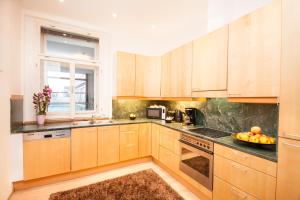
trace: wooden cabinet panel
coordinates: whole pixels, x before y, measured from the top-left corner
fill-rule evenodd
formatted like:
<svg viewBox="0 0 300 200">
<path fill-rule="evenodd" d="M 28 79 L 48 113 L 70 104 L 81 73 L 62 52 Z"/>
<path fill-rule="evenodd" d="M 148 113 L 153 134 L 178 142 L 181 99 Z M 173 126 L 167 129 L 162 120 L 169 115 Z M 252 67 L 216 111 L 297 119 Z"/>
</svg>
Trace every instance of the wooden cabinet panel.
<svg viewBox="0 0 300 200">
<path fill-rule="evenodd" d="M 162 56 L 161 92 L 161 97 L 191 97 L 191 80 L 192 70 L 193 44 L 189 43 L 172 51 Z"/>
<path fill-rule="evenodd" d="M 279 130 L 279 136 L 294 139 L 300 140 L 300 122 L 300 81 L 299 77 L 300 71 L 300 58 L 299 54 L 300 44 L 299 34 L 300 30 L 300 22 L 299 18 L 300 6 L 300 2 L 296 0 L 283 0 L 282 3 L 282 43 L 282 55 L 281 78 L 280 103 Z"/>
<path fill-rule="evenodd" d="M 214 158 L 214 175 L 223 180 L 242 190 L 259 199 L 271 200 L 275 199 L 276 178 L 263 173 L 252 169 L 222 157 L 215 155 Z"/>
<path fill-rule="evenodd" d="M 71 144 L 71 170 L 74 171 L 96 167 L 98 163 L 97 162 L 98 144 L 97 146 L 98 141 L 97 136 L 97 130 L 96 126 L 91 128 L 84 128 L 72 129 Z"/>
<path fill-rule="evenodd" d="M 135 80 L 136 73 L 135 58 L 135 54 L 126 53 L 124 52 L 117 52 L 117 96 L 134 96 L 135 94 Z"/>
<path fill-rule="evenodd" d="M 58 139 L 36 140 L 28 141 L 24 141 L 23 145 L 24 165 L 24 180 L 34 179 L 54 175 L 63 173 L 70 172 L 70 138 L 60 138 Z"/>
<path fill-rule="evenodd" d="M 136 55 L 136 73 L 135 92 L 135 96 L 148 97 L 160 97 L 161 83 L 161 57 L 159 56 L 151 56 L 153 57 L 148 56 Z"/>
<path fill-rule="evenodd" d="M 223 157 L 241 164 L 256 170 L 270 175 L 276 177 L 277 169 L 277 163 L 267 160 L 255 156 L 236 150 L 214 143 L 214 153 L 218 155 Z"/>
<path fill-rule="evenodd" d="M 213 199 L 214 200 L 241 200 L 245 199 L 250 200 L 256 200 L 258 199 L 248 194 L 229 184 L 215 176 L 214 179 Z"/>
<path fill-rule="evenodd" d="M 300 200 L 300 192 L 299 188 L 300 178 L 300 141 L 293 140 L 289 139 L 279 138 L 278 149 L 278 165 L 277 188 L 277 193 L 276 200 L 283 200 L 287 199 L 292 200 Z"/>
<path fill-rule="evenodd" d="M 178 172 L 179 170 L 179 165 L 180 159 L 179 155 L 178 155 L 167 149 L 161 146 L 160 145 L 159 154 L 159 161 L 165 165 L 167 167 L 175 172 Z"/>
<path fill-rule="evenodd" d="M 151 123 L 146 123 L 144 124 L 139 124 L 139 157 L 141 157 L 150 156 L 151 154 Z"/>
<path fill-rule="evenodd" d="M 281 53 L 281 4 L 279 0 L 275 0 L 266 6 L 234 22 L 229 25 L 229 38 L 228 61 L 228 97 L 275 97 L 279 96 L 280 61 Z"/>
<path fill-rule="evenodd" d="M 119 137 L 119 126 L 104 126 L 102 127 L 98 127 L 98 166 L 114 163 L 119 162 L 120 158 L 119 157 L 119 144 L 120 146 Z"/>
<path fill-rule="evenodd" d="M 193 57 L 192 80 L 192 92 L 202 91 L 206 91 L 227 90 L 227 61 L 228 39 L 228 26 L 224 26 L 224 27 L 220 29 L 193 41 Z"/>
<path fill-rule="evenodd" d="M 131 159 L 138 158 L 139 154 L 139 136 L 138 125 L 134 124 L 135 125 L 124 125 L 120 126 L 120 161 L 130 160 Z"/>
<path fill-rule="evenodd" d="M 156 159 L 159 159 L 159 138 L 160 130 L 160 126 L 155 124 L 152 124 L 152 150 L 151 148 L 152 152 L 152 154 L 151 152 L 152 156 Z"/>
<path fill-rule="evenodd" d="M 180 155 L 180 145 L 179 141 L 180 137 L 180 132 L 176 131 L 173 130 L 168 128 L 160 127 L 160 132 L 159 137 L 160 137 L 159 141 L 160 145 L 178 155 Z"/>
</svg>

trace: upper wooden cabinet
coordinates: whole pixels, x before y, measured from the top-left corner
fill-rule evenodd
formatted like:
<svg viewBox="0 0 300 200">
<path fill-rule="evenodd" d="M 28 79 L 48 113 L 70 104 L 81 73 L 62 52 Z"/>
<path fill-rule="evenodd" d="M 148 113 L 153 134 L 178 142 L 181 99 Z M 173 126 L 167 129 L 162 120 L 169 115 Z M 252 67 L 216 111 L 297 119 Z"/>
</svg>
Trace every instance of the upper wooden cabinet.
<svg viewBox="0 0 300 200">
<path fill-rule="evenodd" d="M 135 96 L 148 97 L 160 97 L 161 77 L 161 57 L 159 56 L 148 56 L 136 55 L 136 71 L 135 92 Z"/>
<path fill-rule="evenodd" d="M 227 84 L 227 61 L 228 39 L 228 26 L 224 27 L 198 39 L 193 42 L 193 58 L 192 81 L 192 88 L 193 96 L 207 96 L 209 91 L 220 91 L 220 95 L 216 95 L 215 92 L 213 96 L 226 96 Z M 200 93 L 194 93 L 198 91 Z"/>
<path fill-rule="evenodd" d="M 120 145 L 119 138 L 119 126 L 104 126 L 102 127 L 98 127 L 98 166 L 114 163 L 119 162 L 119 143 Z"/>
<path fill-rule="evenodd" d="M 283 4 L 282 23 L 282 55 L 281 78 L 280 101 L 279 131 L 279 136 L 300 140 L 300 97 L 300 58 L 299 54 L 300 44 L 299 34 L 300 30 L 299 10 L 300 2 L 296 0 L 284 0 L 282 6 Z"/>
<path fill-rule="evenodd" d="M 193 43 L 189 43 L 172 51 L 162 56 L 161 92 L 161 97 L 191 97 L 191 82 L 193 55 Z"/>
<path fill-rule="evenodd" d="M 120 128 L 120 161 L 130 160 L 131 159 L 138 158 L 139 154 L 139 125 L 137 124 L 133 124 L 129 125 L 121 125 Z"/>
<path fill-rule="evenodd" d="M 287 199 L 292 200 L 300 200 L 299 180 L 300 182 L 300 170 L 299 172 L 300 166 L 300 141 L 294 140 L 289 139 L 279 138 L 278 149 L 278 168 L 277 183 L 277 187 L 276 200 L 283 200 Z"/>
<path fill-rule="evenodd" d="M 122 52 L 117 52 L 117 96 L 135 96 L 135 79 L 136 75 L 135 54 L 133 54 Z"/>
<path fill-rule="evenodd" d="M 281 4 L 279 0 L 274 0 L 268 5 L 234 22 L 229 25 L 229 38 L 228 61 L 228 97 L 275 97 L 279 96 L 280 56 L 281 58 Z"/>
<path fill-rule="evenodd" d="M 84 128 L 72 129 L 71 140 L 71 171 L 75 171 L 89 168 L 96 167 L 98 163 L 97 162 L 98 157 L 97 155 L 98 151 L 97 144 L 98 146 L 97 134 L 97 130 L 96 126 L 91 128 Z"/>
</svg>

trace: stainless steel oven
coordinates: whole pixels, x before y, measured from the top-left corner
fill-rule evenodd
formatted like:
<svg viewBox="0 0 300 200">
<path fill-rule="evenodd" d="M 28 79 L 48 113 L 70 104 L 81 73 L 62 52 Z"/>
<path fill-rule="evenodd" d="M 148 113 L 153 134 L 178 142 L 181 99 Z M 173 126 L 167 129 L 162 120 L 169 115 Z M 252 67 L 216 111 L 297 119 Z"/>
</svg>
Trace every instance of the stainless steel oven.
<svg viewBox="0 0 300 200">
<path fill-rule="evenodd" d="M 212 190 L 213 184 L 213 142 L 189 135 L 183 133 L 180 140 L 181 146 L 181 151 L 180 170 L 210 190 Z"/>
</svg>

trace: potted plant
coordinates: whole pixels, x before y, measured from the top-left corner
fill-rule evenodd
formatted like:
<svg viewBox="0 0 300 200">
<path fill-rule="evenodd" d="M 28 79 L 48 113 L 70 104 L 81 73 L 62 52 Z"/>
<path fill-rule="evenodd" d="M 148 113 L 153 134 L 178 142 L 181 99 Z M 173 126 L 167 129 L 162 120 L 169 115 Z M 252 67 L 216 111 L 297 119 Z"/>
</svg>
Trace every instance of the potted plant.
<svg viewBox="0 0 300 200">
<path fill-rule="evenodd" d="M 45 86 L 42 92 L 37 93 L 34 93 L 33 97 L 33 101 L 34 107 L 36 111 L 36 116 L 37 124 L 40 125 L 44 125 L 45 121 L 46 112 L 47 112 L 49 104 L 50 104 L 51 99 L 51 95 L 52 91 L 49 86 Z"/>
</svg>

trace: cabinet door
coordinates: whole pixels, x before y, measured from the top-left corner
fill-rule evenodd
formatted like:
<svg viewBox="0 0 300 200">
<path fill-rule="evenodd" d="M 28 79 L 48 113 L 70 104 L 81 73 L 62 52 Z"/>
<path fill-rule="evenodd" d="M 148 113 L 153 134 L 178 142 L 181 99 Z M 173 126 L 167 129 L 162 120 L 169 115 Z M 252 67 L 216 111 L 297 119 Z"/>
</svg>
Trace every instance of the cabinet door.
<svg viewBox="0 0 300 200">
<path fill-rule="evenodd" d="M 159 155 L 159 140 L 160 126 L 155 124 L 152 124 L 152 150 L 151 148 L 152 152 L 152 156 L 156 159 L 158 159 Z"/>
<path fill-rule="evenodd" d="M 24 141 L 23 145 L 24 165 L 24 179 L 27 180 L 39 178 L 58 174 L 65 173 L 70 171 L 70 138 L 60 138 L 58 139 L 35 140 L 29 141 Z"/>
<path fill-rule="evenodd" d="M 229 39 L 228 62 L 228 97 L 275 97 L 279 96 L 280 56 L 281 58 L 281 4 L 279 0 L 275 0 L 268 5 L 234 22 L 229 25 Z"/>
<path fill-rule="evenodd" d="M 179 171 L 179 167 L 180 157 L 181 156 L 177 155 L 171 151 L 161 146 L 160 145 L 159 154 L 159 161 L 165 165 L 167 167 L 175 172 L 177 172 Z"/>
<path fill-rule="evenodd" d="M 135 67 L 136 69 L 135 62 L 135 55 L 133 54 L 122 52 L 117 52 L 117 96 L 134 96 L 135 94 Z"/>
<path fill-rule="evenodd" d="M 277 186 L 277 191 L 276 200 L 283 200 L 287 199 L 292 200 L 300 200 L 300 192 L 299 188 L 300 178 L 300 141 L 293 140 L 281 138 L 279 138 L 278 149 L 278 163 Z"/>
<path fill-rule="evenodd" d="M 136 55 L 136 75 L 135 92 L 135 96 L 150 97 L 160 97 L 161 75 L 161 57 L 157 56 L 153 57 L 148 56 Z"/>
<path fill-rule="evenodd" d="M 99 127 L 98 130 L 98 166 L 114 163 L 119 162 L 119 144 L 120 146 L 119 139 L 119 126 L 106 126 L 102 127 Z"/>
<path fill-rule="evenodd" d="M 220 29 L 202 37 L 198 39 L 193 42 L 193 60 L 192 87 L 192 91 L 208 91 L 227 90 L 227 61 L 228 39 L 228 26 L 224 26 L 224 27 Z"/>
<path fill-rule="evenodd" d="M 120 161 L 130 160 L 131 159 L 138 158 L 139 154 L 139 131 L 138 125 L 134 124 L 136 125 L 124 125 L 120 126 Z"/>
<path fill-rule="evenodd" d="M 174 50 L 167 54 L 162 57 L 162 68 L 161 97 L 191 97 L 191 86 L 192 64 L 192 58 L 193 44 L 189 43 L 185 45 Z"/>
<path fill-rule="evenodd" d="M 150 156 L 151 154 L 151 124 L 149 123 L 145 123 L 147 124 L 139 124 L 139 157 L 141 157 Z"/>
<path fill-rule="evenodd" d="M 229 184 L 215 176 L 214 179 L 213 199 L 214 200 L 240 200 L 244 199 L 251 200 L 257 200 L 256 198 L 248 194 Z"/>
<path fill-rule="evenodd" d="M 94 128 L 84 128 L 72 129 L 71 144 L 71 170 L 74 171 L 90 168 L 98 166 L 97 165 L 97 151 L 98 153 L 97 144 L 98 140 L 97 139 L 97 128 L 93 127 Z"/>
<path fill-rule="evenodd" d="M 300 72 L 300 55 L 299 57 L 300 41 L 299 37 L 300 27 L 299 13 L 300 11 L 300 2 L 296 0 L 282 0 L 283 10 L 283 15 L 282 29 L 283 33 L 282 42 L 282 55 L 281 78 L 280 103 L 279 130 L 279 135 L 283 137 L 300 140 L 300 97 L 300 80 L 299 76 Z"/>
</svg>

